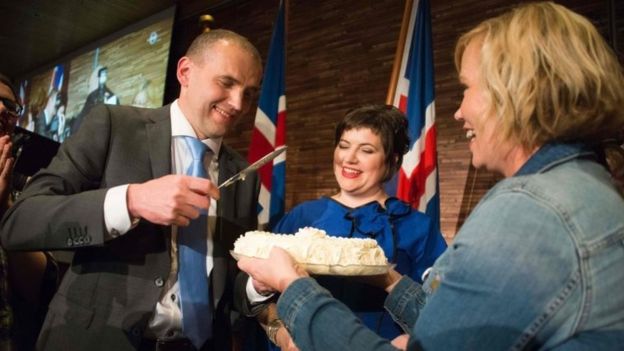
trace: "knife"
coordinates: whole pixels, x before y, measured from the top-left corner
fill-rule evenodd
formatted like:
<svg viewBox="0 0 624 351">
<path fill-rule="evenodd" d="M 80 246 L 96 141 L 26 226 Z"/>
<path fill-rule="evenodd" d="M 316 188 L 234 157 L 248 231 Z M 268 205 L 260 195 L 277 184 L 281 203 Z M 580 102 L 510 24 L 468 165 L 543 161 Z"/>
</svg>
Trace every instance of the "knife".
<svg viewBox="0 0 624 351">
<path fill-rule="evenodd" d="M 234 183 L 239 180 L 244 180 L 247 175 L 252 172 L 255 171 L 284 152 L 287 148 L 286 144 L 278 147 L 273 151 L 267 154 L 249 166 L 242 170 L 238 173 L 228 179 L 224 182 L 217 187 L 219 188 L 226 187 Z"/>
</svg>

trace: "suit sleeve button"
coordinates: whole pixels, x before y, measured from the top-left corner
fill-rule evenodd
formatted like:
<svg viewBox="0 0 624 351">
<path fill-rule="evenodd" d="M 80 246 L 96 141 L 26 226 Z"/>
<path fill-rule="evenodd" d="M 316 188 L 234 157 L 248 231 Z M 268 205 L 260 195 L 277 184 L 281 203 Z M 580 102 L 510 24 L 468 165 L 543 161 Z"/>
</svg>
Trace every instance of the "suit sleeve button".
<svg viewBox="0 0 624 351">
<path fill-rule="evenodd" d="M 154 284 L 158 287 L 162 287 L 164 284 L 164 279 L 163 281 L 162 277 L 158 277 L 154 280 Z"/>
</svg>

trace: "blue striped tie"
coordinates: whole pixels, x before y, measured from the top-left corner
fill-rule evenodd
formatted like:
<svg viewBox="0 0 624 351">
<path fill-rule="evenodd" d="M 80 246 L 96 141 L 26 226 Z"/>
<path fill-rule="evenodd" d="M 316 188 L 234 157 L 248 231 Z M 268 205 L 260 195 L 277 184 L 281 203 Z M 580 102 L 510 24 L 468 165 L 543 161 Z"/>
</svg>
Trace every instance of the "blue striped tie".
<svg viewBox="0 0 624 351">
<path fill-rule="evenodd" d="M 189 226 L 179 228 L 177 239 L 179 250 L 179 268 L 178 275 L 180 290 L 183 332 L 187 336 L 198 350 L 212 334 L 212 306 L 210 302 L 209 280 L 207 274 L 206 264 L 207 246 L 207 211 L 202 210 L 200 215 L 196 220 L 191 220 Z M 192 137 L 184 136 L 184 140 L 194 159 L 185 174 L 193 176 L 207 178 L 207 173 L 202 163 L 208 147 L 198 139 Z"/>
</svg>

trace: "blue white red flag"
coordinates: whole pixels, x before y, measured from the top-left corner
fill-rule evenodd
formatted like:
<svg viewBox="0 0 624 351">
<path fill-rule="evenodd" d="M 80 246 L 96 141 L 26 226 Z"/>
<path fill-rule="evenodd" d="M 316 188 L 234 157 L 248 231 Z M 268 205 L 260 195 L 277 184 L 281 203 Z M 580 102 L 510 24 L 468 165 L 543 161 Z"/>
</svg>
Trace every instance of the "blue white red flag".
<svg viewBox="0 0 624 351">
<path fill-rule="evenodd" d="M 285 20 L 284 5 L 283 0 L 280 5 L 271 41 L 268 58 L 266 64 L 255 120 L 255 124 L 248 154 L 248 161 L 252 163 L 281 145 L 285 145 L 286 137 L 286 108 L 285 85 Z M 285 205 L 285 169 L 286 153 L 284 152 L 270 163 L 259 169 L 261 185 L 259 198 L 258 219 L 260 225 L 267 224 L 271 227 L 283 216 Z"/>
<path fill-rule="evenodd" d="M 409 203 L 415 208 L 430 215 L 439 229 L 439 199 L 437 165 L 435 117 L 433 63 L 431 26 L 429 0 L 413 0 L 408 25 L 396 88 L 392 103 L 407 115 L 410 141 L 410 147 L 408 152 L 404 157 L 403 163 L 398 175 L 396 187 L 396 196 Z"/>
</svg>

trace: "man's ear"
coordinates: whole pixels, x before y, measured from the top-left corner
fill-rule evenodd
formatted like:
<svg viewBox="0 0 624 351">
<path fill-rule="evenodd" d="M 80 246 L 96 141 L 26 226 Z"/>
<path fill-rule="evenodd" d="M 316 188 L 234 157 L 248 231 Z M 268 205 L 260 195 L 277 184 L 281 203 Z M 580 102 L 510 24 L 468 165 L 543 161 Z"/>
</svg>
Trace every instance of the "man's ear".
<svg viewBox="0 0 624 351">
<path fill-rule="evenodd" d="M 176 74 L 177 74 L 177 78 L 181 86 L 184 87 L 188 86 L 189 82 L 190 72 L 191 69 L 193 64 L 189 57 L 185 56 L 178 61 L 178 62 Z"/>
</svg>

